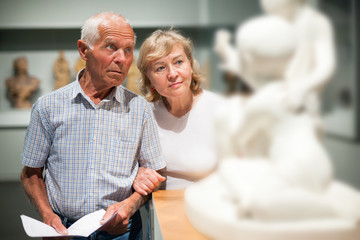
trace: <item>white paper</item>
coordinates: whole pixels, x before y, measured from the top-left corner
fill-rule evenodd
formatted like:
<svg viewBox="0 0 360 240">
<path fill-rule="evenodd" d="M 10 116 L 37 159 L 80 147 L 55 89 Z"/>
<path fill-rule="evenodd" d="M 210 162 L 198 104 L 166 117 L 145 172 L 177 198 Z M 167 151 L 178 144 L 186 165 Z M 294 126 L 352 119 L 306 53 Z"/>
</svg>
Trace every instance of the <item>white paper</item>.
<svg viewBox="0 0 360 240">
<path fill-rule="evenodd" d="M 68 236 L 77 236 L 88 237 L 92 233 L 97 230 L 102 226 L 100 222 L 106 211 L 103 209 L 99 210 L 84 216 L 77 221 L 68 228 L 68 235 L 63 235 L 59 233 L 52 227 L 48 225 L 30 217 L 21 214 L 22 223 L 25 231 L 28 236 L 33 237 L 45 237 Z M 113 218 L 117 214 L 115 213 L 108 221 Z"/>
</svg>

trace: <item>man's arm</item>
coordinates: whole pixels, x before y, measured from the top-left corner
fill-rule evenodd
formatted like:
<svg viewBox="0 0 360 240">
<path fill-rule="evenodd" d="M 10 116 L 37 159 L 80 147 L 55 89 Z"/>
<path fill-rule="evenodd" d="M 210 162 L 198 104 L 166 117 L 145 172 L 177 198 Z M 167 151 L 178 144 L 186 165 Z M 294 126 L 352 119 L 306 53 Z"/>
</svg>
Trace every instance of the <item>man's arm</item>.
<svg viewBox="0 0 360 240">
<path fill-rule="evenodd" d="M 22 184 L 26 193 L 31 201 L 37 208 L 44 223 L 52 226 L 55 230 L 61 234 L 67 234 L 67 229 L 62 225 L 61 220 L 53 211 L 51 207 L 48 199 L 47 194 L 45 183 L 42 174 L 44 168 L 33 168 L 25 166 L 21 174 L 21 178 Z"/>
<path fill-rule="evenodd" d="M 143 196 L 135 191 L 130 197 L 121 202 L 110 205 L 107 209 L 100 224 L 103 224 L 116 213 L 115 217 L 104 225 L 100 230 L 108 232 L 110 234 L 116 235 L 117 234 L 122 234 L 126 232 L 129 222 L 130 217 L 142 206 L 150 199 L 150 195 L 146 196 Z"/>
<path fill-rule="evenodd" d="M 162 182 L 166 180 L 166 178 L 160 175 L 161 169 L 158 172 L 149 168 L 139 167 L 137 175 L 134 181 L 133 185 L 135 192 L 128 198 L 123 201 L 109 206 L 100 223 L 102 224 L 107 223 L 100 230 L 106 231 L 111 234 L 122 234 L 126 232 L 130 217 L 142 206 L 150 199 L 151 195 L 147 194 L 152 192 Z M 106 223 L 107 220 L 112 217 L 116 212 L 116 216 L 112 220 Z M 135 187 L 135 185 L 139 187 Z"/>
</svg>

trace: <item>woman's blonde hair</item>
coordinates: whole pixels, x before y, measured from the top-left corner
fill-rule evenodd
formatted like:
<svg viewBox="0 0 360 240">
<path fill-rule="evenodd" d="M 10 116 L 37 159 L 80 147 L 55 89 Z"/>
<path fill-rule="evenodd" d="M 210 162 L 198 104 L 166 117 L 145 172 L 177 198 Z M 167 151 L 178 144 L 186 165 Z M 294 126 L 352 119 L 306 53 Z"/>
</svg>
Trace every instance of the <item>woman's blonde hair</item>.
<svg viewBox="0 0 360 240">
<path fill-rule="evenodd" d="M 198 62 L 194 59 L 192 54 L 193 46 L 192 41 L 182 35 L 176 30 L 172 29 L 166 30 L 157 30 L 152 33 L 143 43 L 140 49 L 139 59 L 138 57 L 137 65 L 141 73 L 142 77 L 139 82 L 139 86 L 140 90 L 149 102 L 154 102 L 160 99 L 161 95 L 155 90 L 151 88 L 151 83 L 149 79 L 146 74 L 148 68 L 153 61 L 160 58 L 167 56 L 172 50 L 175 45 L 179 45 L 183 47 L 185 53 L 190 62 L 193 71 L 191 83 L 190 88 L 194 95 L 198 94 L 201 90 L 200 85 L 203 79 L 199 66 Z"/>
</svg>

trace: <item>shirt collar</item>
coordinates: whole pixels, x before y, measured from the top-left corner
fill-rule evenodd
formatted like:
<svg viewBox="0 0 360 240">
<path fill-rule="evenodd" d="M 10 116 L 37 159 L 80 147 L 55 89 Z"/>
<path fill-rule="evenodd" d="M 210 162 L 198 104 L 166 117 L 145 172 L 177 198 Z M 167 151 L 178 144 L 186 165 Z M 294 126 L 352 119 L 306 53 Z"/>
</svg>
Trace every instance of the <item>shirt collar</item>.
<svg viewBox="0 0 360 240">
<path fill-rule="evenodd" d="M 79 83 L 79 80 L 83 73 L 84 73 L 84 69 L 83 69 L 79 71 L 76 78 L 75 82 L 75 86 L 72 94 L 71 99 L 75 99 L 79 94 L 85 96 L 85 94 L 82 89 Z"/>
<path fill-rule="evenodd" d="M 124 90 L 122 85 L 121 85 L 117 87 L 115 92 L 114 93 L 113 97 L 120 103 L 121 103 L 121 101 L 123 98 Z"/>
</svg>

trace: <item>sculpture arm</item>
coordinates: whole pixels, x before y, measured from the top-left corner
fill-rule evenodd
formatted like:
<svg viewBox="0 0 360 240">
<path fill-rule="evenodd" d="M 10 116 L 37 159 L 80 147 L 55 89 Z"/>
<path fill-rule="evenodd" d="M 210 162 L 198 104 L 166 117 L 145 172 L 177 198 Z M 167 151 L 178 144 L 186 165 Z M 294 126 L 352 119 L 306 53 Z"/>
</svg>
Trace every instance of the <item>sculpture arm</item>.
<svg viewBox="0 0 360 240">
<path fill-rule="evenodd" d="M 304 104 L 308 95 L 312 93 L 319 93 L 322 89 L 330 80 L 335 70 L 336 63 L 333 30 L 329 20 L 322 16 L 320 14 L 313 24 L 317 24 L 311 27 L 310 32 L 314 36 L 310 36 L 314 39 L 305 39 L 311 42 L 307 42 L 307 47 L 311 47 L 313 66 L 311 70 L 298 78 L 299 73 L 292 70 L 297 67 L 301 68 L 303 66 L 298 66 L 295 64 L 309 64 L 302 61 L 293 62 L 293 64 L 289 69 L 287 76 L 287 82 L 289 89 L 289 105 L 294 109 L 298 108 Z M 306 59 L 307 62 L 312 59 Z"/>
<path fill-rule="evenodd" d="M 333 30 L 329 20 L 320 15 L 318 25 L 316 28 L 316 37 L 314 41 L 314 55 L 315 67 L 311 74 L 305 79 L 305 87 L 307 88 L 308 92 L 313 91 L 318 91 L 329 82 L 330 79 L 334 72 L 336 63 L 335 56 L 335 48 Z"/>
<path fill-rule="evenodd" d="M 215 43 L 214 50 L 218 55 L 222 61 L 221 65 L 220 63 L 220 68 L 225 71 L 227 71 L 234 74 L 238 76 L 241 71 L 239 62 L 238 55 L 236 48 L 230 43 L 231 37 L 231 35 L 229 31 L 223 29 L 216 31 L 215 39 Z"/>
</svg>

